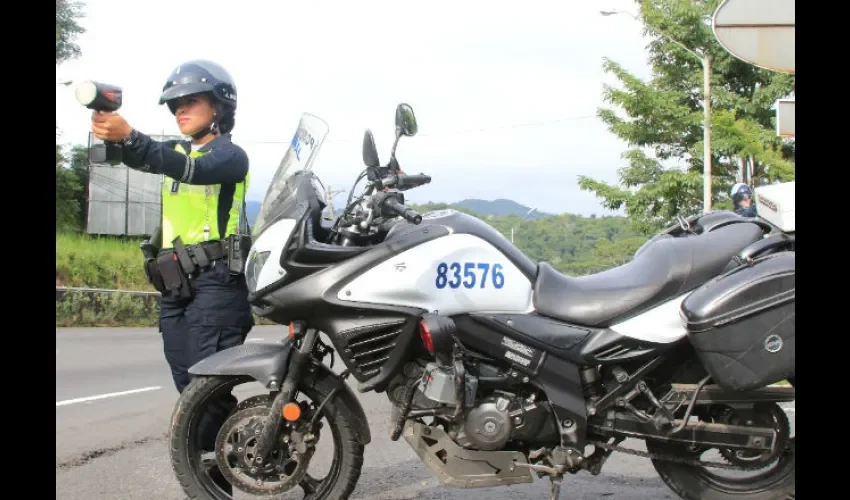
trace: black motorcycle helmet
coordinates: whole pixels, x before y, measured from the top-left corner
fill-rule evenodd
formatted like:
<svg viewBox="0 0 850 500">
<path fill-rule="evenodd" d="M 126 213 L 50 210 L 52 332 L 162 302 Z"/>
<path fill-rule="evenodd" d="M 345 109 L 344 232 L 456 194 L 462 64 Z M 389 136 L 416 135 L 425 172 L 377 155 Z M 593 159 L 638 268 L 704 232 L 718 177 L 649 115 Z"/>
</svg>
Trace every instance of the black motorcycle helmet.
<svg viewBox="0 0 850 500">
<path fill-rule="evenodd" d="M 753 196 L 753 193 L 751 189 L 747 184 L 738 182 L 731 189 L 730 193 L 733 203 L 734 209 L 737 210 L 741 208 L 741 202 L 744 200 L 752 200 Z"/>
<path fill-rule="evenodd" d="M 192 60 L 184 63 L 177 67 L 169 76 L 164 86 L 158 104 L 167 104 L 172 114 L 176 113 L 175 100 L 189 95 L 205 93 L 211 97 L 216 109 L 216 118 L 211 128 L 211 132 L 229 133 L 235 125 L 235 113 L 237 106 L 237 97 L 236 88 L 231 76 L 223 67 L 216 63 L 204 60 Z"/>
</svg>

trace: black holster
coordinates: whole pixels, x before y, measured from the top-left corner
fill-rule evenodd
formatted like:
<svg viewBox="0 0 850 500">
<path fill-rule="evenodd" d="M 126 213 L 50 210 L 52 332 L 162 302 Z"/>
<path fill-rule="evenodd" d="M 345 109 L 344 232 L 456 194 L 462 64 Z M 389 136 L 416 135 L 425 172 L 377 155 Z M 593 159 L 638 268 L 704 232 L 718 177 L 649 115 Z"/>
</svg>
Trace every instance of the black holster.
<svg viewBox="0 0 850 500">
<path fill-rule="evenodd" d="M 178 237 L 173 241 L 174 249 L 170 251 L 161 251 L 154 254 L 155 248 L 146 242 L 141 245 L 145 257 L 144 268 L 146 276 L 150 284 L 165 298 L 189 298 L 194 294 L 190 276 L 195 267 L 187 248 Z"/>
<path fill-rule="evenodd" d="M 154 288 L 161 293 L 164 298 L 190 298 L 193 294 L 192 285 L 188 275 L 184 270 L 180 263 L 176 252 L 163 252 L 154 259 L 147 259 L 145 263 L 145 269 L 149 280 Z"/>
<path fill-rule="evenodd" d="M 250 235 L 244 234 L 231 234 L 227 239 L 225 244 L 227 252 L 228 267 L 231 275 L 239 275 L 244 274 L 246 260 L 252 244 L 252 239 Z"/>
<path fill-rule="evenodd" d="M 165 290 L 165 288 L 162 276 L 159 271 L 156 256 L 145 258 L 143 266 L 148 282 L 153 286 L 155 290 L 161 293 Z"/>
</svg>

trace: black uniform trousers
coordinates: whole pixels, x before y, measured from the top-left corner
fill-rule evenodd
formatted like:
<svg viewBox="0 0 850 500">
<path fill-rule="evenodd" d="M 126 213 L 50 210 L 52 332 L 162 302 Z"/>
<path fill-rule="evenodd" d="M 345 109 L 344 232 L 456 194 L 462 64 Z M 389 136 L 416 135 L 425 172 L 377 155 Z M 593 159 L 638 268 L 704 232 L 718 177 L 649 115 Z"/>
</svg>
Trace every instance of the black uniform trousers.
<svg viewBox="0 0 850 500">
<path fill-rule="evenodd" d="M 160 328 L 162 335 L 165 357 L 170 367 L 176 388 L 181 394 L 190 381 L 189 368 L 198 362 L 219 351 L 242 344 L 254 324 L 244 275 L 231 275 L 225 260 L 213 261 L 211 266 L 201 271 L 193 281 L 194 295 L 189 299 L 176 299 L 165 297 L 161 298 Z M 228 392 L 216 400 L 208 402 L 205 414 L 200 417 L 198 424 L 199 444 L 204 451 L 213 451 L 216 434 L 237 403 L 237 399 Z"/>
</svg>

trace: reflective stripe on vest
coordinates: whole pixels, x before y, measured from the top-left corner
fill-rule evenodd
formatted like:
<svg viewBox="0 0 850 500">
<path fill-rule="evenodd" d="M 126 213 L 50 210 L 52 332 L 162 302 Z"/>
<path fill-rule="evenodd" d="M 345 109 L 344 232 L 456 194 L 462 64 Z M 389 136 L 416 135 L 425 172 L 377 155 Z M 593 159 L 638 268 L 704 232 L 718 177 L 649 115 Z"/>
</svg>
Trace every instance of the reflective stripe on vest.
<svg viewBox="0 0 850 500">
<path fill-rule="evenodd" d="M 242 214 L 243 203 L 249 180 L 247 173 L 245 179 L 236 184 L 225 233 L 224 235 L 219 235 L 218 216 L 218 208 L 221 185 L 197 185 L 185 184 L 170 178 L 163 178 L 162 193 L 162 240 L 164 246 L 170 246 L 178 235 L 184 244 L 189 245 L 208 240 L 219 240 L 237 232 L 239 228 L 248 225 Z M 192 151 L 188 156 L 192 158 L 197 158 L 209 152 Z M 178 143 L 174 149 L 186 156 L 185 149 Z"/>
</svg>

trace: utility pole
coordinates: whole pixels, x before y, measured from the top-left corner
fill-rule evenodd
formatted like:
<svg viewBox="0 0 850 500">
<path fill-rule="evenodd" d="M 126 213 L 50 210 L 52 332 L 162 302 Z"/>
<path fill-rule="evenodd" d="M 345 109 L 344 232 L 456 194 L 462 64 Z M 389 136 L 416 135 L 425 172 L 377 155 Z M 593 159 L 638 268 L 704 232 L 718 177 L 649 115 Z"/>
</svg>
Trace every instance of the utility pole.
<svg viewBox="0 0 850 500">
<path fill-rule="evenodd" d="M 346 190 L 332 190 L 330 184 L 326 189 L 326 198 L 328 205 L 328 209 L 330 213 L 330 217 L 333 219 L 335 216 L 333 201 L 333 197 L 337 194 L 344 193 Z"/>
<path fill-rule="evenodd" d="M 711 181 L 712 177 L 711 152 L 711 106 L 710 101 L 711 97 L 710 80 L 710 59 L 707 51 L 700 55 L 679 44 L 702 62 L 704 73 L 703 77 L 704 81 L 704 96 L 703 100 L 704 114 L 704 205 L 703 213 L 707 213 L 711 211 Z"/>
</svg>

